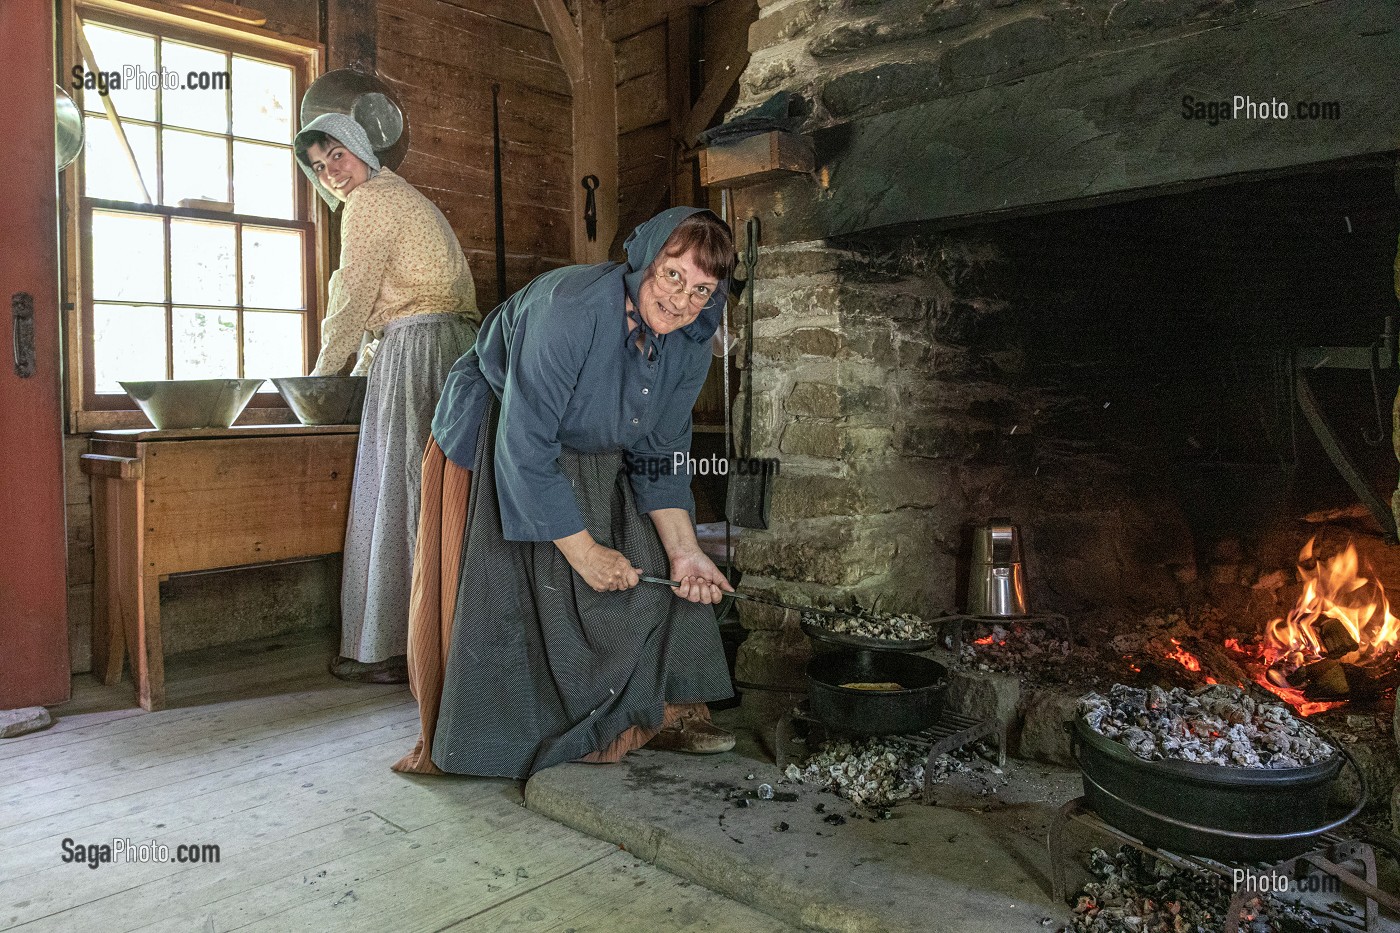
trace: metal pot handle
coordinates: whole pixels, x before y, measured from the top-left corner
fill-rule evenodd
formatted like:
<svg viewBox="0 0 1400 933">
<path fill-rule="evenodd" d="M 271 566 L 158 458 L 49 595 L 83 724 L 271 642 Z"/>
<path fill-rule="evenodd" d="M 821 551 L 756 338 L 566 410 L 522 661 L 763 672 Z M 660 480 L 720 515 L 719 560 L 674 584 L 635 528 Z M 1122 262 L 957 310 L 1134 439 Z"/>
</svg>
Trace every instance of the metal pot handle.
<svg viewBox="0 0 1400 933">
<path fill-rule="evenodd" d="M 1349 813 L 1318 828 L 1277 834 L 1240 832 L 1203 826 L 1163 815 L 1122 798 L 1105 788 L 1090 776 L 1079 761 L 1080 743 L 1077 734 L 1071 733 L 1071 755 L 1080 768 L 1083 779 L 1105 795 L 1120 804 L 1145 816 L 1168 823 L 1181 828 L 1230 839 L 1257 841 L 1285 841 L 1309 838 L 1341 827 L 1357 816 L 1368 802 L 1369 794 L 1364 775 L 1350 752 L 1327 731 L 1316 725 L 1310 724 L 1315 729 L 1329 739 L 1356 772 L 1361 791 L 1359 800 Z"/>
</svg>

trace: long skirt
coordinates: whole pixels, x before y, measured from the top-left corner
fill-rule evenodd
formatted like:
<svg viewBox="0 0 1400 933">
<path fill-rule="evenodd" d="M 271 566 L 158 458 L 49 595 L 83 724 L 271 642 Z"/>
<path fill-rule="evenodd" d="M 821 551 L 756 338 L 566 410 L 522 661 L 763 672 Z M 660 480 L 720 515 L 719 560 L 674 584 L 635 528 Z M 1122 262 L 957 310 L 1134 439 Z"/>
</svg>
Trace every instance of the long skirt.
<svg viewBox="0 0 1400 933">
<path fill-rule="evenodd" d="M 450 368 L 475 340 L 475 326 L 459 314 L 427 314 L 398 319 L 387 326 L 369 371 L 365 405 L 360 430 L 344 552 L 341 597 L 342 635 L 341 656 L 369 663 L 405 654 L 413 558 L 419 512 L 422 453 L 431 435 L 431 421 Z"/>
<path fill-rule="evenodd" d="M 424 458 L 423 529 L 415 574 L 408 664 L 411 687 L 420 704 L 423 734 L 416 749 L 394 766 L 399 771 L 526 777 L 547 766 L 570 760 L 611 761 L 640 745 L 677 717 L 707 717 L 703 703 L 731 696 L 731 685 L 712 607 L 680 600 L 668 589 L 644 584 L 629 591 L 598 593 L 586 585 L 552 543 L 504 541 L 494 490 L 494 417 L 484 418 L 474 471 L 458 469 L 431 443 Z M 663 575 L 670 569 L 652 521 L 637 511 L 620 453 L 582 454 L 565 450 L 558 462 L 574 489 L 586 526 L 597 542 L 619 550 L 647 573 Z"/>
</svg>

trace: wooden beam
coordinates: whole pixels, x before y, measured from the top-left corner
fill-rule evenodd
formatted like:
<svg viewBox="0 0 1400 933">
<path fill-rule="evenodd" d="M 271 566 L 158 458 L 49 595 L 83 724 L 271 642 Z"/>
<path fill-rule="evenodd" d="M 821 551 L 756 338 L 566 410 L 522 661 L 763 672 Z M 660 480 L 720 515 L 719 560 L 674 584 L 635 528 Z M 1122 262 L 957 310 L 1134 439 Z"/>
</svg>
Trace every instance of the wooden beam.
<svg viewBox="0 0 1400 933">
<path fill-rule="evenodd" d="M 776 179 L 735 192 L 736 217 L 759 216 L 766 244 L 775 245 L 911 224 L 945 228 L 1278 175 L 1325 163 L 1395 151 L 1400 114 L 1400 37 L 1391 0 L 1323 0 L 1305 6 L 1259 14 L 1241 22 L 1071 61 L 1035 74 L 816 131 L 814 138 L 824 191 L 811 178 Z M 1183 117 L 1183 97 L 1231 105 L 1236 94 L 1259 100 L 1340 102 L 1340 120 L 1224 119 L 1215 124 Z M 1281 50 L 1287 50 L 1288 68 L 1279 70 Z"/>
<path fill-rule="evenodd" d="M 701 132 L 709 127 L 723 102 L 738 80 L 748 62 L 749 54 L 746 48 L 731 48 L 728 55 L 717 67 L 682 123 L 681 138 L 685 146 L 693 146 Z"/>
<path fill-rule="evenodd" d="M 535 0 L 535 5 L 550 34 L 557 52 L 571 83 L 576 83 L 584 78 L 584 41 L 579 25 L 571 15 L 563 0 Z"/>
<path fill-rule="evenodd" d="M 618 228 L 618 179 L 617 104 L 613 44 L 605 33 L 604 0 L 575 0 L 577 18 L 570 15 L 562 0 L 535 0 L 536 7 L 547 27 L 570 80 L 572 95 L 572 117 L 574 173 L 573 184 L 573 258 L 575 262 L 599 262 L 607 259 Z M 594 240 L 587 239 L 585 224 L 586 193 L 580 181 L 589 174 L 597 176 L 600 184 L 596 193 L 597 228 Z"/>
<path fill-rule="evenodd" d="M 686 8 L 705 7 L 714 0 L 614 0 L 608 7 L 606 19 L 606 34 L 611 41 L 619 41 L 658 24 L 666 22 L 672 13 Z"/>
<path fill-rule="evenodd" d="M 666 31 L 667 83 L 667 100 L 672 143 L 668 147 L 668 171 L 658 185 L 661 192 L 672 189 L 678 179 L 681 146 L 678 142 L 683 133 L 685 116 L 691 109 L 694 100 L 691 79 L 694 45 L 692 41 L 695 22 L 695 13 L 690 8 L 673 11 L 668 18 Z M 672 205 L 694 203 L 694 190 L 670 190 Z"/>
</svg>

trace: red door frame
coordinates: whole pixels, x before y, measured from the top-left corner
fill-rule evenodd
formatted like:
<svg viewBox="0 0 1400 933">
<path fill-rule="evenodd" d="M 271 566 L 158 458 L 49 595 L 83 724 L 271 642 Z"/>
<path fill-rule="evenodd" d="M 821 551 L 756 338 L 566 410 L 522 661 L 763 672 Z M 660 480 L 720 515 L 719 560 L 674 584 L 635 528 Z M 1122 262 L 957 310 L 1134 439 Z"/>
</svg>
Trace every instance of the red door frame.
<svg viewBox="0 0 1400 933">
<path fill-rule="evenodd" d="M 0 126 L 6 127 L 14 144 L 7 148 L 4 186 L 0 195 L 0 389 L 0 529 L 0 709 L 61 703 L 69 697 L 65 507 L 63 480 L 57 189 L 54 146 L 54 8 L 52 0 L 0 0 Z M 12 295 L 32 295 L 34 372 L 25 378 L 17 372 Z"/>
</svg>

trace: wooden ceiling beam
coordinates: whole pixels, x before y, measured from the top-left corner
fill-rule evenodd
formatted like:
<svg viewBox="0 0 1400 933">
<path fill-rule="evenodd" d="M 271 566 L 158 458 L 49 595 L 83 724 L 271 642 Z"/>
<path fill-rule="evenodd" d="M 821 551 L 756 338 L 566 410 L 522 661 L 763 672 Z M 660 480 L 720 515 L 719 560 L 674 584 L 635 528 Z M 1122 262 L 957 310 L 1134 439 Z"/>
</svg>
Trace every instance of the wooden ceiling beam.
<svg viewBox="0 0 1400 933">
<path fill-rule="evenodd" d="M 720 107 L 746 67 L 749 57 L 748 49 L 735 47 L 730 49 L 725 58 L 719 63 L 682 123 L 682 143 L 688 147 L 694 145 L 698 136 L 708 127 L 718 112 Z"/>
</svg>

